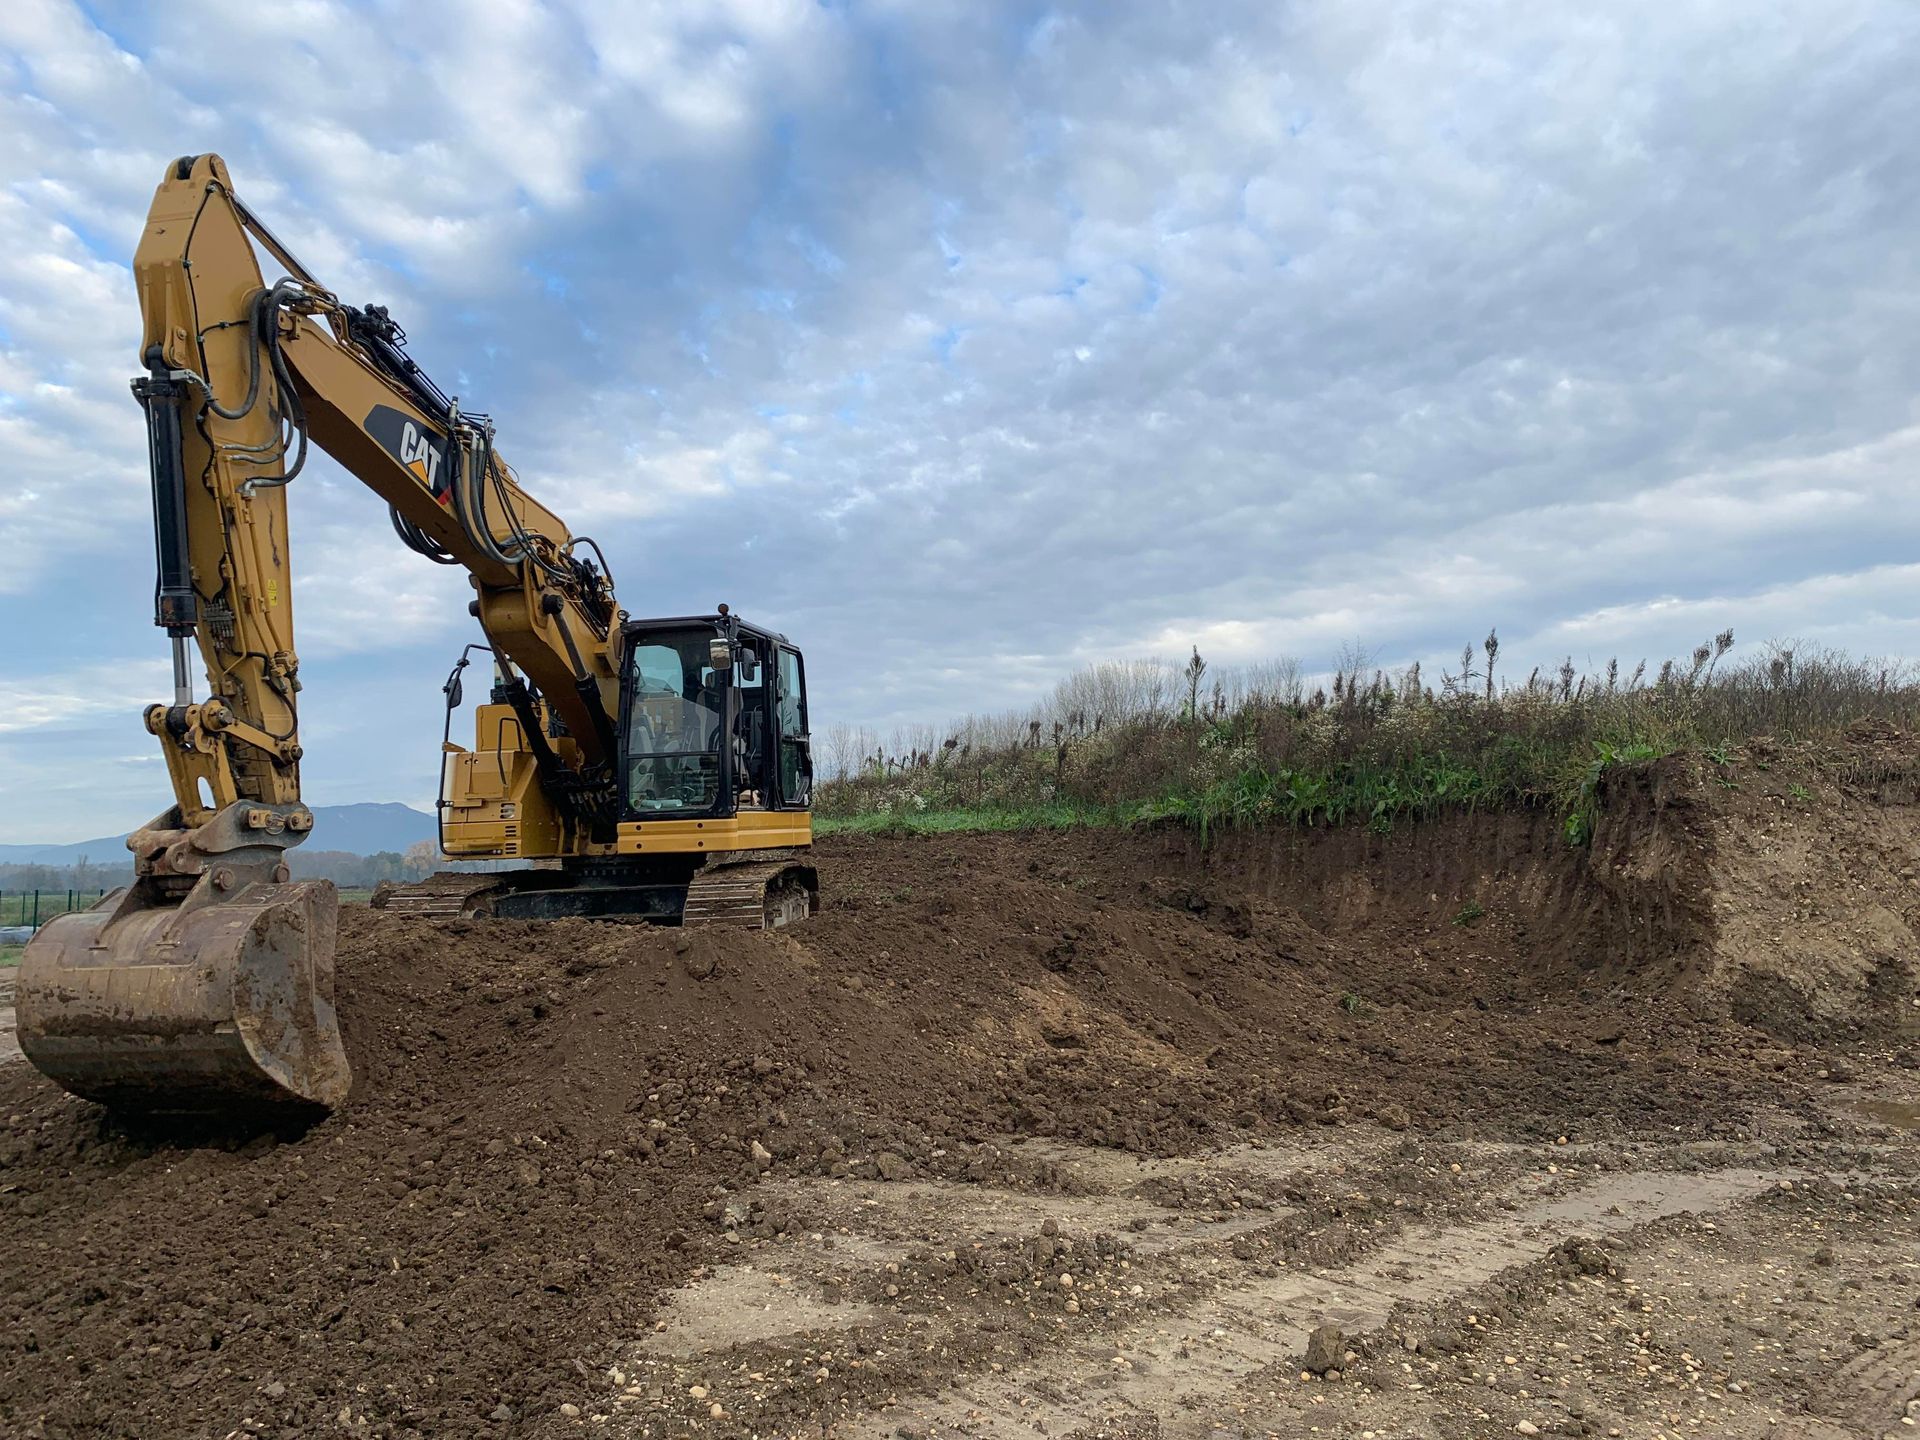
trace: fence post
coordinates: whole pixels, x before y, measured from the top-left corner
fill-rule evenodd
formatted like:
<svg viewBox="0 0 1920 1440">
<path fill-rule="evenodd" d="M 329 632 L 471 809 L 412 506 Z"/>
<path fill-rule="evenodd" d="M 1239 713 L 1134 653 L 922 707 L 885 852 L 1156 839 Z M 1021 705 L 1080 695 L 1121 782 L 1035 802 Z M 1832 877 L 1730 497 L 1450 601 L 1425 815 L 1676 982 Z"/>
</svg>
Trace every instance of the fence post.
<svg viewBox="0 0 1920 1440">
<path fill-rule="evenodd" d="M 39 922 L 39 909 L 40 891 L 36 888 L 33 893 L 33 914 L 32 925 L 37 929 Z"/>
</svg>

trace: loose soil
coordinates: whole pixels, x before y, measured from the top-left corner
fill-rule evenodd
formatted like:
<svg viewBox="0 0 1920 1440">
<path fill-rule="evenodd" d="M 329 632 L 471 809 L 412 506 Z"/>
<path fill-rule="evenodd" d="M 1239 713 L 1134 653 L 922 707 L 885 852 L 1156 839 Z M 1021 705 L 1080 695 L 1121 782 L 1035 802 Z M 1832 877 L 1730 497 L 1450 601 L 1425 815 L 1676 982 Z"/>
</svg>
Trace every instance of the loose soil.
<svg viewBox="0 0 1920 1440">
<path fill-rule="evenodd" d="M 1901 736 L 1863 735 L 1837 755 L 1757 747 L 1722 766 L 1666 764 L 1612 781 L 1593 846 L 1569 849 L 1550 813 L 1460 816 L 1380 834 L 1061 833 L 822 843 L 823 913 L 777 935 L 688 933 L 572 922 L 437 924 L 346 910 L 338 993 L 357 1081 L 349 1104 L 311 1129 L 270 1133 L 127 1125 L 0 1061 L 0 1434 L 25 1436 L 1096 1435 L 1875 1435 L 1897 1431 L 1920 1390 L 1920 1146 L 1914 1135 L 1920 754 Z"/>
</svg>

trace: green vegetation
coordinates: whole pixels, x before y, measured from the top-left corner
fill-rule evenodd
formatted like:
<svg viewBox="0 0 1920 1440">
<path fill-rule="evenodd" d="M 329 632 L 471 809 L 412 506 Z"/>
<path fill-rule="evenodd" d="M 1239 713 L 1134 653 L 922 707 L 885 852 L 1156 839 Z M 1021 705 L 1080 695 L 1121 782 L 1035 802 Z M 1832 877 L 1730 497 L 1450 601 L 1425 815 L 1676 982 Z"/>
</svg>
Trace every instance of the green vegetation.
<svg viewBox="0 0 1920 1440">
<path fill-rule="evenodd" d="M 16 945 L 0 946 L 0 968 L 13 967 L 19 964 L 24 947 Z"/>
<path fill-rule="evenodd" d="M 851 814 L 817 814 L 814 827 L 816 834 L 904 835 L 966 831 L 984 832 L 1057 829 L 1122 823 L 1127 817 L 1119 812 L 1063 803 L 1053 803 L 1014 808 L 883 809 Z"/>
<path fill-rule="evenodd" d="M 1485 909 L 1478 901 L 1468 900 L 1453 918 L 1453 924 L 1464 928 L 1471 927 L 1486 915 Z"/>
<path fill-rule="evenodd" d="M 1182 668 L 1151 662 L 1102 665 L 1073 675 L 1034 710 L 899 735 L 888 746 L 866 732 L 839 730 L 828 735 L 815 811 L 819 832 L 899 834 L 1175 821 L 1200 830 L 1274 824 L 1308 828 L 1360 823 L 1383 833 L 1402 821 L 1480 808 L 1544 808 L 1561 817 L 1569 844 L 1589 843 L 1611 777 L 1679 753 L 1703 756 L 1729 788 L 1743 762 L 1739 747 L 1762 736 L 1783 744 L 1831 739 L 1859 720 L 1910 730 L 1920 725 L 1920 684 L 1907 668 L 1773 645 L 1745 662 L 1733 660 L 1730 630 L 1649 674 L 1644 663 L 1624 674 L 1617 661 L 1583 676 L 1570 661 L 1512 684 L 1496 677 L 1501 648 L 1494 633 L 1430 685 L 1418 664 L 1391 675 L 1350 653 L 1311 691 L 1299 665 L 1284 661 L 1215 676 L 1197 650 Z"/>
<path fill-rule="evenodd" d="M 37 890 L 0 889 L 0 925 L 42 924 L 71 910 L 86 910 L 95 904 L 104 892 L 100 889 L 41 888 Z"/>
</svg>

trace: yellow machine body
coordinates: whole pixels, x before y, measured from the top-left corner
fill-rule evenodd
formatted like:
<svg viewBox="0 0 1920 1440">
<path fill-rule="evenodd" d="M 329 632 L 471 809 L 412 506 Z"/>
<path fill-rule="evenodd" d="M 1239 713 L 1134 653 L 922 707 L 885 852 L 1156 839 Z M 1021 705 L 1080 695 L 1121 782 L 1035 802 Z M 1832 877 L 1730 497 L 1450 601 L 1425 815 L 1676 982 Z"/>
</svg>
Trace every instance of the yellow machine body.
<svg viewBox="0 0 1920 1440">
<path fill-rule="evenodd" d="M 494 676 L 493 695 L 476 709 L 474 748 L 444 744 L 440 813 L 443 851 L 454 858 L 543 861 L 543 868 L 495 875 L 452 874 L 384 892 L 375 903 L 423 914 L 566 915 L 756 926 L 789 923 L 817 906 L 808 812 L 810 764 L 799 651 L 728 613 L 637 623 L 618 607 L 600 549 L 527 494 L 494 445 L 494 425 L 442 392 L 404 352 L 405 335 L 383 308 L 343 306 L 239 199 L 220 157 L 201 154 L 168 165 L 133 261 L 143 326 L 135 393 L 148 423 L 158 575 L 155 619 L 174 647 L 174 700 L 146 709 L 174 791 L 174 804 L 130 839 L 137 879 L 90 911 L 54 920 L 33 936 L 22 959 L 16 1004 L 22 1052 L 72 1092 L 124 1108 L 206 1110 L 273 1104 L 336 1106 L 352 1084 L 331 993 L 338 900 L 330 884 L 293 881 L 285 853 L 314 829 L 300 786 L 299 691 L 286 489 L 316 444 L 387 502 L 406 547 L 467 572 Z M 664 716 L 693 721 L 672 747 L 659 737 Z M 262 250 L 289 272 L 268 287 L 255 256 Z M 447 685 L 452 710 L 465 655 Z"/>
</svg>

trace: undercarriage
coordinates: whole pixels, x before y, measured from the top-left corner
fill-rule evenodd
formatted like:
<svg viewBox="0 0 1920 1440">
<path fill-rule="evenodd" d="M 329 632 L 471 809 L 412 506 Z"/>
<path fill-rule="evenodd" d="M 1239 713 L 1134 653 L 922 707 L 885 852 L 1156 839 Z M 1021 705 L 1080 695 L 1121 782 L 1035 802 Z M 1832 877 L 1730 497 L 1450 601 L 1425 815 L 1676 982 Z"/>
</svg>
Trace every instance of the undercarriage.
<svg viewBox="0 0 1920 1440">
<path fill-rule="evenodd" d="M 776 928 L 807 917 L 818 910 L 817 872 L 801 849 L 567 861 L 555 868 L 530 868 L 490 873 L 442 872 L 413 883 L 382 883 L 371 899 L 373 908 L 426 918 L 589 919 L 671 925 L 727 926 L 746 929 Z"/>
</svg>

